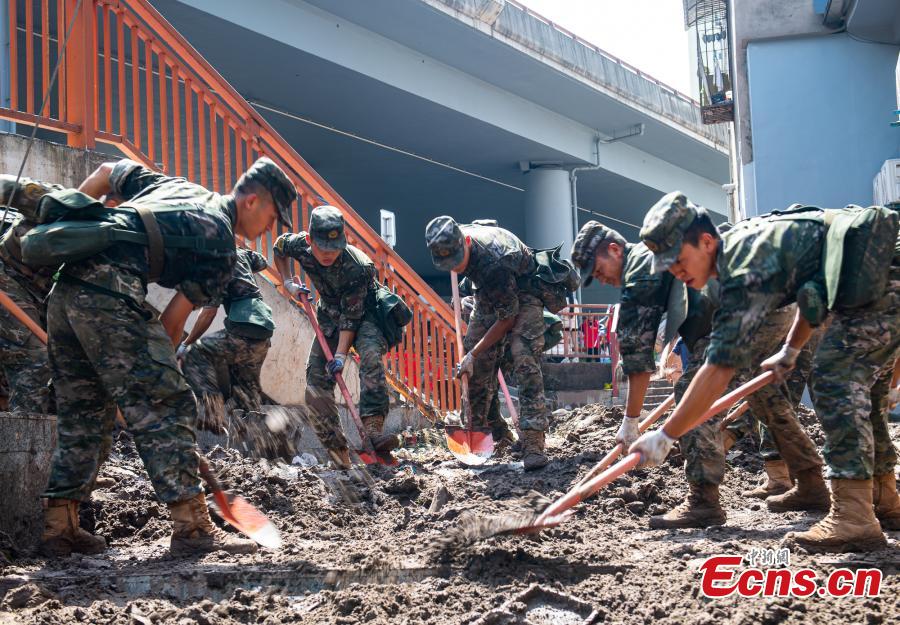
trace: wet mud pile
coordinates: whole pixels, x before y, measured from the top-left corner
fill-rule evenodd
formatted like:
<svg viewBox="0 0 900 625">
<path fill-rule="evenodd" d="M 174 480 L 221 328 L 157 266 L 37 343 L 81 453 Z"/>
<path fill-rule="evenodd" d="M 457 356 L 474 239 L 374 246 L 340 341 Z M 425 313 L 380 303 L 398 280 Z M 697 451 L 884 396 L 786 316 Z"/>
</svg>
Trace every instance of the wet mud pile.
<svg viewBox="0 0 900 625">
<path fill-rule="evenodd" d="M 197 558 L 171 558 L 166 549 L 171 528 L 166 507 L 157 502 L 130 439 L 121 434 L 101 475 L 115 478 L 115 486 L 95 491 L 92 502 L 82 507 L 82 525 L 106 537 L 111 549 L 101 556 L 48 560 L 20 550 L 0 560 L 0 623 L 201 624 L 264 623 L 378 623 L 489 624 L 570 622 L 651 623 L 877 623 L 893 621 L 900 612 L 900 550 L 897 533 L 889 534 L 889 548 L 874 554 L 816 555 L 791 553 L 790 569 L 809 566 L 821 577 L 840 567 L 879 567 L 885 572 L 879 598 L 705 598 L 700 591 L 700 563 L 713 554 L 747 555 L 752 549 L 776 549 L 786 531 L 807 529 L 820 515 L 803 513 L 770 514 L 762 501 L 742 499 L 740 492 L 762 480 L 762 466 L 753 439 L 741 440 L 729 453 L 730 463 L 721 489 L 728 525 L 704 529 L 648 530 L 648 518 L 680 504 L 687 490 L 677 448 L 664 466 L 625 475 L 579 507 L 568 522 L 533 536 L 503 535 L 460 545 L 446 540 L 463 524 L 504 511 L 526 513 L 565 493 L 613 446 L 622 411 L 598 406 L 557 413 L 548 440 L 552 465 L 527 475 L 506 450 L 482 468 L 463 468 L 440 446 L 401 451 L 398 467 L 375 466 L 349 475 L 321 465 L 302 466 L 242 457 L 237 451 L 218 448 L 207 454 L 224 487 L 242 496 L 267 513 L 282 533 L 283 549 L 242 556 L 215 553 Z M 900 425 L 892 424 L 894 438 L 900 437 Z"/>
</svg>

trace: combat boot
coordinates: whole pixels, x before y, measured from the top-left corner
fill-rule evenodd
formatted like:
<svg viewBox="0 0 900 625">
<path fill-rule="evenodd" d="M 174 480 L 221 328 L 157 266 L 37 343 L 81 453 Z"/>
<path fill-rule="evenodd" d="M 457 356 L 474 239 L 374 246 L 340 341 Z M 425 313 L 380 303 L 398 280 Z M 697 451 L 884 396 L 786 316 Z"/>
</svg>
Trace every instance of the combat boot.
<svg viewBox="0 0 900 625">
<path fill-rule="evenodd" d="M 885 474 L 873 476 L 873 501 L 875 514 L 880 522 L 882 529 L 891 531 L 900 529 L 900 497 L 897 490 L 896 478 L 893 471 Z"/>
<path fill-rule="evenodd" d="M 764 466 L 766 477 L 766 482 L 754 489 L 741 492 L 742 497 L 761 499 L 765 499 L 769 497 L 785 493 L 791 489 L 793 485 L 787 465 L 783 460 L 777 460 L 773 461 L 765 461 Z"/>
<path fill-rule="evenodd" d="M 387 435 L 383 434 L 384 416 L 378 415 L 362 416 L 363 425 L 375 450 L 381 453 L 388 453 L 400 446 L 400 437 L 397 435 Z"/>
<path fill-rule="evenodd" d="M 259 548 L 254 541 L 230 535 L 216 527 L 209 516 L 205 497 L 202 493 L 186 500 L 168 504 L 173 523 L 173 532 L 170 542 L 170 553 L 174 556 L 178 556 L 207 553 L 222 550 L 232 554 L 244 554 L 255 553 Z"/>
<path fill-rule="evenodd" d="M 701 484 L 689 483 L 690 493 L 685 501 L 674 509 L 665 514 L 651 517 L 649 523 L 650 529 L 683 528 L 703 528 L 715 525 L 724 525 L 726 521 L 726 515 L 719 502 L 719 486 L 714 484 Z"/>
<path fill-rule="evenodd" d="M 44 521 L 44 529 L 41 539 L 39 549 L 42 554 L 49 557 L 60 557 L 69 556 L 72 552 L 87 554 L 98 554 L 106 551 L 106 542 L 102 537 L 93 535 L 80 528 L 78 512 L 79 502 L 75 500 L 50 498 L 46 502 Z"/>
<path fill-rule="evenodd" d="M 547 466 L 549 460 L 545 453 L 545 433 L 540 430 L 523 430 L 523 453 L 522 458 L 524 469 L 527 471 L 535 470 Z"/>
<path fill-rule="evenodd" d="M 828 515 L 805 532 L 792 532 L 786 535 L 782 545 L 788 546 L 797 545 L 813 553 L 871 551 L 885 547 L 887 542 L 873 510 L 873 480 L 831 479 L 832 501 L 831 509 Z"/>
<path fill-rule="evenodd" d="M 804 510 L 813 511 L 828 511 L 830 506 L 829 491 L 822 476 L 820 467 L 815 467 L 801 471 L 796 474 L 797 482 L 790 490 L 779 495 L 768 497 L 766 503 L 769 510 L 775 512 L 800 511 Z"/>
</svg>

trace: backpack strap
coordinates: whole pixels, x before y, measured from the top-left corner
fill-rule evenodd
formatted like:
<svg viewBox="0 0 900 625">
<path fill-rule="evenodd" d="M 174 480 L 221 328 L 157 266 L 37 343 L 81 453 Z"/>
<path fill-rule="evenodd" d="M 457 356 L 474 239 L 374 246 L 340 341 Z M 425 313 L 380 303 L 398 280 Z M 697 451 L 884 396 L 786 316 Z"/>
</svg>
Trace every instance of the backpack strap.
<svg viewBox="0 0 900 625">
<path fill-rule="evenodd" d="M 149 282 L 156 282 L 161 276 L 163 272 L 165 259 L 164 250 L 165 248 L 162 234 L 157 221 L 151 210 L 145 207 L 134 207 L 135 211 L 140 218 L 143 224 L 147 235 L 148 243 L 149 271 Z"/>
</svg>

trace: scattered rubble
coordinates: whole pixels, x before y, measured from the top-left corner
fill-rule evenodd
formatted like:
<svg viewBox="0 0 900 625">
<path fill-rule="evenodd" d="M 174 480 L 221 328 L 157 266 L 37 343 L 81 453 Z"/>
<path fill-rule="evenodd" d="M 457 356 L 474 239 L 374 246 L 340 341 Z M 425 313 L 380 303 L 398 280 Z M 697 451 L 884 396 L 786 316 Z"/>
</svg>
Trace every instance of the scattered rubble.
<svg viewBox="0 0 900 625">
<path fill-rule="evenodd" d="M 244 458 L 237 451 L 217 448 L 207 454 L 224 487 L 240 494 L 269 515 L 282 533 L 284 548 L 236 557 L 220 552 L 193 559 L 172 559 L 167 552 L 170 524 L 165 506 L 157 502 L 131 441 L 123 433 L 101 474 L 116 478 L 114 487 L 95 491 L 92 502 L 82 507 L 82 525 L 105 536 L 111 547 L 106 555 L 47 561 L 0 542 L 0 624 L 94 623 L 99 624 L 366 623 L 497 624 L 553 621 L 540 616 L 567 604 L 572 622 L 653 622 L 661 625 L 689 623 L 888 622 L 900 611 L 900 552 L 894 532 L 887 551 L 830 557 L 792 553 L 791 568 L 808 565 L 822 575 L 839 566 L 878 566 L 885 574 L 880 597 L 864 599 L 706 599 L 700 595 L 698 566 L 706 556 L 720 553 L 746 555 L 752 548 L 775 548 L 785 532 L 810 526 L 818 517 L 804 513 L 770 514 L 762 502 L 740 499 L 739 492 L 759 480 L 762 465 L 752 440 L 742 440 L 728 453 L 731 461 L 722 490 L 729 524 L 704 530 L 648 530 L 648 516 L 665 512 L 682 500 L 686 489 L 677 452 L 660 468 L 625 475 L 582 506 L 566 524 L 533 536 L 502 536 L 444 549 L 444 540 L 468 517 L 517 508 L 530 497 L 558 498 L 612 447 L 622 411 L 593 405 L 556 415 L 548 441 L 552 465 L 527 475 L 507 451 L 478 470 L 459 467 L 440 446 L 401 451 L 399 467 L 371 466 L 365 480 L 326 468 Z M 805 411 L 802 416 L 818 443 L 822 432 Z M 900 435 L 900 424 L 890 425 L 895 439 Z"/>
</svg>

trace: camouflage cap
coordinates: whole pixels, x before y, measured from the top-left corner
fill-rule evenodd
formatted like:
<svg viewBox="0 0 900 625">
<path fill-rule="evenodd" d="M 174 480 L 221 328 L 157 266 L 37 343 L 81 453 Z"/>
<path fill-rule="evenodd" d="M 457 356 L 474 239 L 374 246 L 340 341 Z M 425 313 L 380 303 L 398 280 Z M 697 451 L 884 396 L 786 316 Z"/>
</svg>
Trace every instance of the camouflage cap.
<svg viewBox="0 0 900 625">
<path fill-rule="evenodd" d="M 680 191 L 674 191 L 664 196 L 650 209 L 646 215 L 639 235 L 643 242 L 654 254 L 652 269 L 655 273 L 666 271 L 675 261 L 680 253 L 684 234 L 698 216 L 705 213 L 705 209 L 694 204 Z"/>
<path fill-rule="evenodd" d="M 594 269 L 596 253 L 601 242 L 605 241 L 612 231 L 597 221 L 592 220 L 583 225 L 574 241 L 571 253 L 572 262 L 579 270 L 583 286 L 588 286 L 593 280 L 592 274 Z"/>
<path fill-rule="evenodd" d="M 434 266 L 439 269 L 449 271 L 461 264 L 465 256 L 465 239 L 459 226 L 453 218 L 448 216 L 441 216 L 432 220 L 427 224 L 425 232 L 426 243 L 431 253 Z"/>
<path fill-rule="evenodd" d="M 320 248 L 326 251 L 344 250 L 348 246 L 344 230 L 344 219 L 342 214 L 336 207 L 326 205 L 315 208 L 310 214 L 309 231 L 312 241 Z"/>
<path fill-rule="evenodd" d="M 269 191 L 277 208 L 279 221 L 288 229 L 292 229 L 291 214 L 291 204 L 297 199 L 297 191 L 293 184 L 281 168 L 267 157 L 259 157 L 243 176 L 245 180 L 259 183 Z"/>
</svg>

